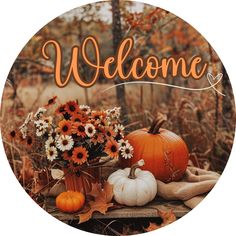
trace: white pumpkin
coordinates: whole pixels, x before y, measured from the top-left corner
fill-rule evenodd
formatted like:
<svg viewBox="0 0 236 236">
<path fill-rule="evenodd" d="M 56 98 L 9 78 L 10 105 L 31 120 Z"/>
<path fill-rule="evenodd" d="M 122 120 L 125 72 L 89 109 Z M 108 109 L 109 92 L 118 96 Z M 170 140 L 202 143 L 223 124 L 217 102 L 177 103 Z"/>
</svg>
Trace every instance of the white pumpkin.
<svg viewBox="0 0 236 236">
<path fill-rule="evenodd" d="M 118 203 L 123 204 L 129 206 L 142 206 L 146 204 L 154 199 L 157 193 L 157 184 L 155 178 L 151 172 L 142 170 L 138 168 L 145 164 L 143 159 L 134 164 L 131 168 L 120 169 L 110 175 L 108 179 L 108 182 L 113 185 L 114 198 Z"/>
</svg>

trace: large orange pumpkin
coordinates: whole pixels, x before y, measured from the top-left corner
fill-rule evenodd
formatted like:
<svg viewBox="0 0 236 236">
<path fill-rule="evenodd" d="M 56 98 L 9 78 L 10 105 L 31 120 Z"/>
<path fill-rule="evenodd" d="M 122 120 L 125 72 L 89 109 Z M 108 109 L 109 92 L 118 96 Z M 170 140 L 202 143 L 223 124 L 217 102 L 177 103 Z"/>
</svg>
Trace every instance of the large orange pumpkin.
<svg viewBox="0 0 236 236">
<path fill-rule="evenodd" d="M 75 212 L 81 209 L 83 206 L 85 202 L 85 197 L 81 192 L 73 191 L 67 191 L 59 194 L 56 199 L 56 204 L 57 208 L 64 212 L 71 213 Z"/>
<path fill-rule="evenodd" d="M 134 153 L 133 157 L 129 160 L 121 160 L 122 166 L 130 166 L 135 163 L 140 159 L 144 159 L 145 163 L 145 169 L 151 171 L 156 178 L 164 182 L 179 181 L 185 172 L 187 167 L 189 154 L 188 149 L 185 143 L 179 136 L 172 132 L 166 129 L 160 128 L 165 121 L 167 116 L 163 116 L 158 115 L 160 116 L 154 121 L 149 130 L 145 128 L 134 131 L 128 134 L 126 138 L 133 147 L 134 149 Z"/>
</svg>

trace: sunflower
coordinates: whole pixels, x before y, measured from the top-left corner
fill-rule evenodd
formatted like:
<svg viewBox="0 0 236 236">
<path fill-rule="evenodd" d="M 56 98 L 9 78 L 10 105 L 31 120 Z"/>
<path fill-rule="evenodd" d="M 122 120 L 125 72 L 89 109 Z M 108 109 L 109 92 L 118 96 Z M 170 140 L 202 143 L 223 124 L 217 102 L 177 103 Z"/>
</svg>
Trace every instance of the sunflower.
<svg viewBox="0 0 236 236">
<path fill-rule="evenodd" d="M 48 107 L 56 103 L 57 96 L 54 96 L 54 97 L 48 100 L 48 103 L 43 107 Z"/>
<path fill-rule="evenodd" d="M 58 125 L 57 132 L 59 132 L 61 134 L 66 135 L 70 135 L 72 132 L 72 125 L 71 121 L 65 120 L 63 120 L 59 122 Z"/>
<path fill-rule="evenodd" d="M 68 150 L 70 151 L 65 151 L 63 154 L 63 159 L 68 161 L 72 160 L 73 152 L 72 150 Z"/>
<path fill-rule="evenodd" d="M 92 143 L 96 145 L 96 144 L 100 143 L 104 143 L 104 135 L 101 133 L 95 133 L 91 140 Z"/>
<path fill-rule="evenodd" d="M 48 160 L 52 161 L 57 157 L 58 153 L 56 147 L 52 147 L 46 150 L 46 155 L 48 159 Z"/>
<path fill-rule="evenodd" d="M 62 135 L 57 139 L 56 144 L 57 148 L 61 150 L 62 151 L 71 150 L 74 144 L 74 142 L 71 136 L 67 135 Z"/>
<path fill-rule="evenodd" d="M 117 142 L 113 139 L 109 139 L 111 140 L 108 140 L 105 146 L 105 147 L 104 151 L 109 155 L 107 156 L 114 158 L 118 158 L 119 154 L 119 146 Z"/>
<path fill-rule="evenodd" d="M 34 140 L 32 136 L 27 136 L 25 140 L 26 142 L 27 148 L 31 148 L 33 145 L 34 144 Z"/>
<path fill-rule="evenodd" d="M 97 120 L 101 120 L 105 118 L 106 117 L 106 113 L 103 111 L 92 111 L 92 119 Z"/>
<path fill-rule="evenodd" d="M 101 119 L 94 120 L 93 124 L 97 127 L 103 127 L 101 128 L 106 127 L 110 125 L 110 121 L 109 121 L 105 118 Z"/>
<path fill-rule="evenodd" d="M 65 108 L 65 104 L 61 105 L 58 107 L 57 108 L 55 111 L 56 114 L 61 115 L 59 114 L 64 114 L 66 112 Z"/>
<path fill-rule="evenodd" d="M 71 121 L 76 122 L 82 122 L 83 123 L 87 121 L 88 117 L 82 114 L 80 114 L 76 113 L 72 115 L 71 120 Z"/>
<path fill-rule="evenodd" d="M 14 130 L 12 130 L 8 133 L 8 137 L 10 140 L 11 141 L 15 140 L 17 136 L 17 132 Z"/>
<path fill-rule="evenodd" d="M 129 144 L 127 144 L 123 147 L 121 149 L 121 156 L 126 159 L 129 159 L 133 157 L 133 150 L 134 150 L 132 146 L 128 143 Z"/>
<path fill-rule="evenodd" d="M 73 162 L 77 164 L 81 165 L 87 161 L 88 155 L 88 151 L 83 147 L 82 146 L 74 148 L 72 158 Z"/>
<path fill-rule="evenodd" d="M 77 103 L 74 101 L 70 101 L 66 103 L 65 107 L 65 111 L 71 115 L 72 117 L 72 115 L 77 113 L 79 111 L 79 107 Z"/>
<path fill-rule="evenodd" d="M 103 132 L 107 138 L 112 138 L 116 136 L 116 134 L 114 130 L 110 127 L 105 127 L 105 130 L 104 128 Z"/>
<path fill-rule="evenodd" d="M 93 137 L 93 136 L 96 132 L 96 131 L 95 127 L 91 124 L 86 124 L 85 127 L 85 132 L 88 137 Z"/>
<path fill-rule="evenodd" d="M 80 122 L 76 122 L 74 123 L 73 124 L 72 129 L 72 133 L 77 134 L 77 136 L 83 137 L 82 138 L 86 136 L 84 124 L 83 124 Z"/>
</svg>

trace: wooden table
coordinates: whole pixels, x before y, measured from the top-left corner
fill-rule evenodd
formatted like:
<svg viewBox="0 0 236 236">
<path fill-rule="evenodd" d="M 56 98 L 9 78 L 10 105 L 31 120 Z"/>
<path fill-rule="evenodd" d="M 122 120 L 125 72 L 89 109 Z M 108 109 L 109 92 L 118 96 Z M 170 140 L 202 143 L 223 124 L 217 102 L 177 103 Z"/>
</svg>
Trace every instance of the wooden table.
<svg viewBox="0 0 236 236">
<path fill-rule="evenodd" d="M 168 201 L 160 199 L 155 199 L 155 200 L 148 204 L 143 207 L 125 207 L 118 209 L 110 210 L 104 215 L 98 212 L 93 214 L 93 219 L 110 219 L 133 218 L 150 218 L 159 217 L 158 210 L 161 210 L 168 211 L 172 209 L 176 217 L 179 218 L 183 216 L 188 213 L 191 209 L 185 206 L 182 201 Z M 56 199 L 48 198 L 46 203 L 47 207 L 46 211 L 56 218 L 62 221 L 66 222 L 74 220 L 79 220 L 79 218 L 78 214 L 69 214 L 60 212 L 55 206 L 55 200 Z"/>
</svg>

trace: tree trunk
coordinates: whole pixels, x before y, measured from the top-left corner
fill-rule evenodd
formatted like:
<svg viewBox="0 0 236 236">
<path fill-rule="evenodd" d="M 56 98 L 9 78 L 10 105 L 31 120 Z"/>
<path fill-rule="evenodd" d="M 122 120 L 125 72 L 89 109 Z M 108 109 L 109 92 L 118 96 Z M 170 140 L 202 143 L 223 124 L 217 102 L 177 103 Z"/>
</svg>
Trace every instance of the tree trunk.
<svg viewBox="0 0 236 236">
<path fill-rule="evenodd" d="M 114 54 L 115 54 L 120 43 L 122 39 L 121 19 L 120 15 L 120 11 L 119 0 L 112 0 L 112 23 L 113 43 L 113 48 Z M 121 86 L 116 87 L 116 95 L 118 103 L 121 108 L 121 117 L 124 121 L 123 120 L 124 124 L 128 124 L 127 108 L 125 96 L 125 86 L 123 85 L 119 85 Z M 115 80 L 115 84 L 120 84 L 119 78 L 116 78 Z"/>
<path fill-rule="evenodd" d="M 234 99 L 232 89 L 228 75 L 225 68 L 223 64 L 222 65 L 222 72 L 223 76 L 222 81 L 222 93 L 226 95 L 223 97 L 222 106 L 223 121 L 223 125 L 228 131 L 231 130 L 232 127 L 229 126 L 229 123 L 232 123 L 231 120 L 234 119 Z"/>
</svg>

